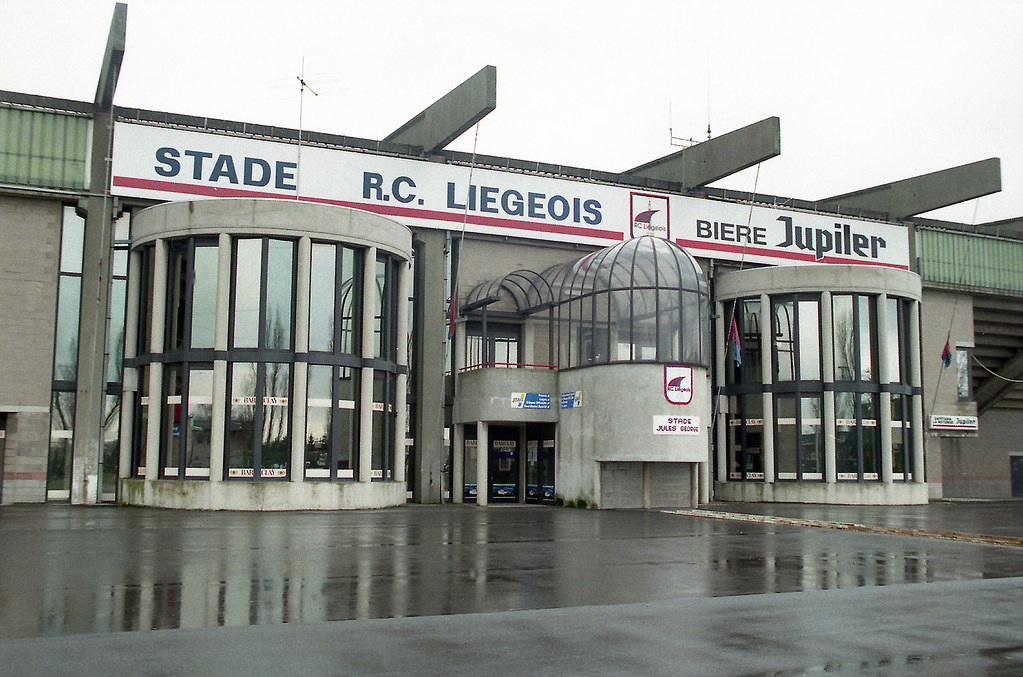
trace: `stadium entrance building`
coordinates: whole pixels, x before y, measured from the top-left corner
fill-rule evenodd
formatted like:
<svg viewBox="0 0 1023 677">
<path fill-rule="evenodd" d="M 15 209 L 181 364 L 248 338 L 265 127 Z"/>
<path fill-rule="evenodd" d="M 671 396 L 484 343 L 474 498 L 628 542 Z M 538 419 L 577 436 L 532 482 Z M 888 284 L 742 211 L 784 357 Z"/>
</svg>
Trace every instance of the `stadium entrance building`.
<svg viewBox="0 0 1023 677">
<path fill-rule="evenodd" d="M 61 501 L 217 509 L 338 509 L 446 501 L 568 503 L 598 508 L 692 506 L 712 500 L 903 504 L 943 497 L 1023 496 L 1023 237 L 1019 220 L 971 226 L 920 219 L 920 213 L 1001 190 L 1000 163 L 992 159 L 814 202 L 715 190 L 714 181 L 780 154 L 780 120 L 770 118 L 623 172 L 612 173 L 450 151 L 444 147 L 496 107 L 496 69 L 487 66 L 381 141 L 113 106 L 127 10 L 118 4 L 94 103 L 0 91 L 0 499 L 3 503 Z"/>
</svg>

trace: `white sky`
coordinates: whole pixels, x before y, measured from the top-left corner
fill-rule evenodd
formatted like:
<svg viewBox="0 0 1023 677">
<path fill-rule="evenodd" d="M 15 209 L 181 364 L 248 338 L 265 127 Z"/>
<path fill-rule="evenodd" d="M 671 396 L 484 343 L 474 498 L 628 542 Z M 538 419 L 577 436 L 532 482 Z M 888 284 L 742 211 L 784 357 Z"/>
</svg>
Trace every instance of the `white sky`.
<svg viewBox="0 0 1023 677">
<path fill-rule="evenodd" d="M 1001 0 L 712 2 L 684 0 L 674 2 L 536 1 L 499 2 L 311 1 L 129 0 L 127 48 L 115 99 L 117 105 L 295 127 L 299 117 L 299 74 L 304 56 L 306 79 L 320 96 L 305 95 L 303 129 L 380 139 L 485 65 L 498 67 L 498 108 L 480 123 L 477 152 L 619 172 L 676 150 L 669 143 L 669 118 L 676 136 L 705 140 L 708 118 L 715 136 L 777 114 L 781 119 L 782 154 L 760 166 L 757 192 L 813 200 L 992 157 L 1002 158 L 1002 192 L 927 215 L 974 224 L 1023 215 L 1023 1 Z M 0 0 L 0 89 L 92 101 L 114 4 L 107 0 Z M 718 182 L 715 186 L 751 191 L 756 177 L 753 168 Z M 472 151 L 472 129 L 448 147 Z"/>
</svg>

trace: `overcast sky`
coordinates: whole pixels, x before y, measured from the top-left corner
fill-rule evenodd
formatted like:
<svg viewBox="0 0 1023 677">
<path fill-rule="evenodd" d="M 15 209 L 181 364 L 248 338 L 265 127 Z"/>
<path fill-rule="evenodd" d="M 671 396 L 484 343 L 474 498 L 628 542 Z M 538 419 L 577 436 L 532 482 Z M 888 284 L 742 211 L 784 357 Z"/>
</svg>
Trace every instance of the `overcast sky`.
<svg viewBox="0 0 1023 677">
<path fill-rule="evenodd" d="M 305 78 L 320 96 L 304 96 L 303 129 L 380 139 L 485 65 L 498 67 L 498 108 L 479 124 L 477 151 L 483 153 L 619 172 L 673 151 L 669 135 L 699 140 L 724 133 L 771 116 L 780 116 L 782 155 L 751 169 L 715 183 L 720 186 L 813 200 L 992 157 L 1001 157 L 1003 192 L 927 215 L 974 224 L 1023 215 L 1023 3 L 1016 0 L 955 0 L 856 2 L 604 2 L 598 1 L 435 2 L 193 1 L 129 0 L 126 52 L 115 98 L 116 105 L 295 127 L 299 125 L 299 75 L 304 58 Z M 0 89 L 92 101 L 114 4 L 106 0 L 0 0 Z M 448 147 L 471 152 L 475 135 L 472 129 Z"/>
</svg>

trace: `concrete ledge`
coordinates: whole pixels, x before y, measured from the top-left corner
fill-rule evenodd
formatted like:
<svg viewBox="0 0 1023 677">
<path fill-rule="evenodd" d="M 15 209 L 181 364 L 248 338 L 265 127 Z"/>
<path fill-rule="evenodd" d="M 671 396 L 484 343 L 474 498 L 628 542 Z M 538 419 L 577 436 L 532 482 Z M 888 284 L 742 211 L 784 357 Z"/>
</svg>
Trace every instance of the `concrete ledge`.
<svg viewBox="0 0 1023 677">
<path fill-rule="evenodd" d="M 344 482 L 226 481 L 214 483 L 206 480 L 164 480 L 120 479 L 119 504 L 178 509 L 269 511 L 292 510 L 346 510 L 382 508 L 403 505 L 406 501 L 406 488 L 404 483 L 392 482 Z"/>
<path fill-rule="evenodd" d="M 715 487 L 715 500 L 730 502 L 770 502 L 863 505 L 920 505 L 928 503 L 928 484 L 916 483 L 849 483 L 779 482 L 773 483 L 751 482 L 716 482 Z"/>
</svg>

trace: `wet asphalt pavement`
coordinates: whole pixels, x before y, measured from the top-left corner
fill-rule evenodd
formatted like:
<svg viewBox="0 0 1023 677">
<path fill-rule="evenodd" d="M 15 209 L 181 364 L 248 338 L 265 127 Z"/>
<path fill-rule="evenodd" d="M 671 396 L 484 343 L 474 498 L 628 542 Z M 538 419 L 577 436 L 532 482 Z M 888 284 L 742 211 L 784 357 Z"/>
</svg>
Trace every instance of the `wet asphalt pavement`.
<svg viewBox="0 0 1023 677">
<path fill-rule="evenodd" d="M 470 670 L 498 673 L 769 674 L 1022 674 L 1023 663 L 1023 548 L 774 524 L 757 524 L 649 511 L 599 511 L 536 507 L 410 506 L 382 511 L 271 513 L 206 513 L 128 508 L 45 505 L 0 507 L 0 674 L 92 674 L 98 671 L 146 674 L 440 674 Z M 715 505 L 711 509 L 926 529 L 1023 536 L 1023 501 L 993 503 L 941 503 L 911 507 Z"/>
</svg>

